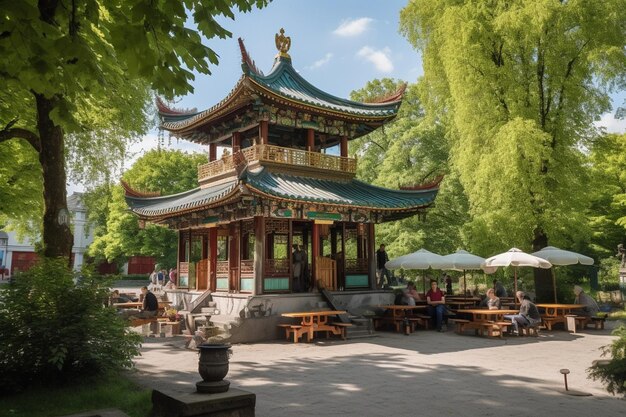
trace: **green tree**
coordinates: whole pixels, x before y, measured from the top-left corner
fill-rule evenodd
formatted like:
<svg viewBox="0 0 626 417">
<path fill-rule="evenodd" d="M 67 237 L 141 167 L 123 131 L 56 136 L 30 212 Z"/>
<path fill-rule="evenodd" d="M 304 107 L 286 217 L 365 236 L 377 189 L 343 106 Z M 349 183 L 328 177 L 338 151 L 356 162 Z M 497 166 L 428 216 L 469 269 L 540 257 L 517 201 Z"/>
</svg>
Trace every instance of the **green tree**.
<svg viewBox="0 0 626 417">
<path fill-rule="evenodd" d="M 248 12 L 254 5 L 263 7 L 268 0 L 225 0 L 205 2 L 199 0 L 154 2 L 150 0 L 87 0 L 64 3 L 58 0 L 25 0 L 21 1 L 3 1 L 0 19 L 0 75 L 2 82 L 0 93 L 0 143 L 14 139 L 21 139 L 30 145 L 38 155 L 43 179 L 43 240 L 45 256 L 69 256 L 73 239 L 68 225 L 58 222 L 59 213 L 66 209 L 66 183 L 65 154 L 94 162 L 124 141 L 112 145 L 108 138 L 118 128 L 132 136 L 141 133 L 146 117 L 144 109 L 149 98 L 148 87 L 169 98 L 191 92 L 192 70 L 208 75 L 210 63 L 217 64 L 217 54 L 202 43 L 202 38 L 226 37 L 232 35 L 215 21 L 215 16 L 234 17 L 231 7 Z M 198 30 L 186 27 L 191 16 Z"/>
<path fill-rule="evenodd" d="M 569 233 L 582 223 L 579 213 L 582 199 L 570 190 L 580 189 L 583 158 L 578 150 L 581 140 L 594 137 L 593 121 L 609 108 L 608 88 L 625 85 L 624 48 L 625 35 L 621 27 L 626 13 L 620 1 L 595 2 L 519 1 L 458 2 L 445 0 L 428 2 L 418 0 L 410 3 L 402 12 L 401 29 L 411 42 L 423 52 L 426 81 L 433 81 L 432 110 L 448 113 L 453 149 L 453 161 L 459 168 L 462 182 L 468 192 L 473 218 L 490 226 L 497 226 L 507 222 L 521 226 L 500 227 L 500 235 L 531 243 L 536 248 L 546 245 L 548 236 L 564 240 L 570 239 Z"/>
<path fill-rule="evenodd" d="M 461 183 L 467 193 L 471 218 L 467 233 L 487 251 L 491 252 L 515 245 L 536 250 L 550 243 L 569 247 L 587 234 L 584 213 L 587 204 L 585 159 L 580 150 L 583 141 L 596 137 L 593 121 L 610 109 L 609 92 L 626 86 L 626 33 L 623 29 L 626 11 L 622 0 L 609 0 L 601 2 L 542 0 L 490 1 L 414 0 L 401 12 L 401 31 L 422 54 L 429 92 L 426 110 L 441 114 L 451 145 L 451 160 L 459 173 Z M 538 296 L 540 283 L 536 280 Z"/>
<path fill-rule="evenodd" d="M 401 108 L 395 120 L 384 127 L 352 142 L 350 152 L 359 157 L 358 175 L 361 179 L 381 186 L 394 187 L 422 184 L 436 179 L 440 175 L 445 175 L 433 207 L 428 212 L 426 221 L 417 216 L 398 221 L 383 224 L 377 227 L 377 241 L 386 243 L 390 257 L 402 255 L 426 246 L 430 251 L 451 252 L 462 245 L 462 226 L 467 220 L 467 201 L 457 173 L 448 166 L 449 148 L 442 125 L 427 117 L 421 103 L 421 96 L 425 94 L 425 84 L 421 81 L 407 87 Z M 352 92 L 351 99 L 362 101 L 388 94 L 396 90 L 402 82 L 387 79 L 369 81 L 363 89 Z"/>
<path fill-rule="evenodd" d="M 588 216 L 592 232 L 590 242 L 591 249 L 599 256 L 614 257 L 617 243 L 626 244 L 626 134 L 619 135 L 609 134 L 600 137 L 592 143 L 589 159 L 591 167 L 591 179 L 589 190 L 591 197 L 591 204 L 588 210 Z"/>
<path fill-rule="evenodd" d="M 165 227 L 149 224 L 142 230 L 139 226 L 139 222 L 136 216 L 130 212 L 124 198 L 124 189 L 118 185 L 105 185 L 88 194 L 86 198 L 90 219 L 96 226 L 94 242 L 90 245 L 89 254 L 99 259 L 105 259 L 110 262 L 122 262 L 132 255 L 154 256 L 158 263 L 166 266 L 175 266 L 177 258 L 177 237 L 176 232 Z M 158 191 L 164 196 L 189 190 L 198 186 L 197 177 L 197 166 L 207 162 L 206 155 L 185 153 L 180 151 L 161 150 L 150 151 L 137 160 L 133 166 L 123 174 L 123 179 L 135 189 L 145 191 Z"/>
</svg>

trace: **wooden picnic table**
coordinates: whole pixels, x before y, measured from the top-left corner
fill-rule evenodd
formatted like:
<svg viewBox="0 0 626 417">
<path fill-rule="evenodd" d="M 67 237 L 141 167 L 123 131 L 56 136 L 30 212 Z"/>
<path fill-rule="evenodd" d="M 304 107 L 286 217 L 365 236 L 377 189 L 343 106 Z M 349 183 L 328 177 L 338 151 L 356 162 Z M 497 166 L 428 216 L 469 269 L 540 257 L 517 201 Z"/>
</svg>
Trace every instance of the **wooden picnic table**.
<svg viewBox="0 0 626 417">
<path fill-rule="evenodd" d="M 471 315 L 472 320 L 457 319 L 453 320 L 457 323 L 457 333 L 462 334 L 464 330 L 473 329 L 475 330 L 475 334 L 484 336 L 486 330 L 488 338 L 496 336 L 502 337 L 503 330 L 510 325 L 510 322 L 504 322 L 504 315 L 516 314 L 520 311 L 511 309 L 465 309 L 459 311 L 463 313 Z"/>
<path fill-rule="evenodd" d="M 446 301 L 445 304 L 448 305 L 454 309 L 464 309 L 468 307 L 469 306 L 473 307 L 476 306 L 476 302 L 471 300 L 454 299 L 450 300 L 449 301 L 446 297 Z"/>
<path fill-rule="evenodd" d="M 407 331 L 406 326 L 402 326 L 407 318 L 409 325 L 408 331 L 413 333 L 416 324 L 420 324 L 423 328 L 428 328 L 429 316 L 418 314 L 413 314 L 418 310 L 427 310 L 429 306 L 420 302 L 420 304 L 414 305 L 376 305 L 375 307 L 384 309 L 385 312 L 383 316 L 374 318 L 374 327 L 377 328 L 384 324 L 392 324 L 397 332 Z"/>
<path fill-rule="evenodd" d="M 545 310 L 541 315 L 543 323 L 548 330 L 552 330 L 553 324 L 563 323 L 565 328 L 567 325 L 567 315 L 570 315 L 572 310 L 578 309 L 582 309 L 586 306 L 583 304 L 569 304 L 547 303 L 543 303 L 539 304 L 536 304 L 537 308 Z"/>
<path fill-rule="evenodd" d="M 314 337 L 314 333 L 323 331 L 328 333 L 332 333 L 335 335 L 339 335 L 345 338 L 345 328 L 350 325 L 347 323 L 328 323 L 328 317 L 346 314 L 347 312 L 343 310 L 325 310 L 320 311 L 294 312 L 281 314 L 282 317 L 297 318 L 301 320 L 299 325 L 292 325 L 286 324 L 278 326 L 285 328 L 287 339 L 291 333 L 293 333 L 294 343 L 298 343 L 298 341 L 302 335 L 306 334 L 308 342 L 312 341 Z"/>
</svg>

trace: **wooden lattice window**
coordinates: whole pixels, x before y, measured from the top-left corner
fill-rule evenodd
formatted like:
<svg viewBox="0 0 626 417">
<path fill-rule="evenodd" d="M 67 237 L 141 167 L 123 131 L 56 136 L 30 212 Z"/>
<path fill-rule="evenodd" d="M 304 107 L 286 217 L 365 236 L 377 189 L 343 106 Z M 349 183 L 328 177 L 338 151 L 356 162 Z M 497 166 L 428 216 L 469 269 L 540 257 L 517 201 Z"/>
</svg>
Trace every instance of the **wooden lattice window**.
<svg viewBox="0 0 626 417">
<path fill-rule="evenodd" d="M 288 220 L 284 219 L 267 219 L 266 222 L 266 234 L 276 233 L 277 234 L 288 234 L 289 230 L 289 224 Z"/>
</svg>

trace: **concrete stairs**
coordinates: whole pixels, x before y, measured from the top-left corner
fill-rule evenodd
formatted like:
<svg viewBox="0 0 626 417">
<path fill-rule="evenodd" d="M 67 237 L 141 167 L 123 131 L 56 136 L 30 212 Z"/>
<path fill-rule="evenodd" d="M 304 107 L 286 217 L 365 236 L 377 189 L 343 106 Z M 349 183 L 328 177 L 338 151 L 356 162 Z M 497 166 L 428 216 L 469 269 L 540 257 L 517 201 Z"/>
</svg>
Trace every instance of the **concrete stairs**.
<svg viewBox="0 0 626 417">
<path fill-rule="evenodd" d="M 353 326 L 346 328 L 346 339 L 355 339 L 372 337 L 376 337 L 377 335 L 374 330 L 372 320 L 368 318 L 360 316 L 350 316 L 350 321 Z"/>
</svg>

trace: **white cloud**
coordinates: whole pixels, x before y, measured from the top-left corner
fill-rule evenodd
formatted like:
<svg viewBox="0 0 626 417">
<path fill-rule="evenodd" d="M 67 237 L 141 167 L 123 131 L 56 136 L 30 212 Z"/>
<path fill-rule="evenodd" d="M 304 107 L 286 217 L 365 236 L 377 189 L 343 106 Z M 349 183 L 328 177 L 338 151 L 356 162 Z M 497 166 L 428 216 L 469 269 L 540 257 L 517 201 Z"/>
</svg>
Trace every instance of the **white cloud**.
<svg viewBox="0 0 626 417">
<path fill-rule="evenodd" d="M 357 56 L 358 56 L 367 60 L 374 64 L 375 67 L 378 71 L 386 73 L 393 71 L 394 67 L 393 63 L 389 56 L 391 52 L 390 48 L 385 48 L 381 50 L 376 50 L 368 46 L 365 46 L 357 52 Z"/>
<path fill-rule="evenodd" d="M 307 68 L 313 70 L 320 68 L 329 62 L 332 59 L 333 55 L 332 53 L 326 53 L 324 57 L 316 61 L 310 66 Z"/>
<path fill-rule="evenodd" d="M 598 127 L 603 127 L 607 133 L 614 133 L 621 134 L 626 133 L 626 120 L 622 119 L 615 119 L 613 113 L 606 113 L 601 116 L 601 119 L 594 124 Z"/>
<path fill-rule="evenodd" d="M 370 18 L 363 17 L 361 18 L 343 20 L 339 26 L 333 31 L 334 34 L 345 37 L 353 37 L 359 35 L 367 30 L 371 22 L 375 21 Z"/>
</svg>

